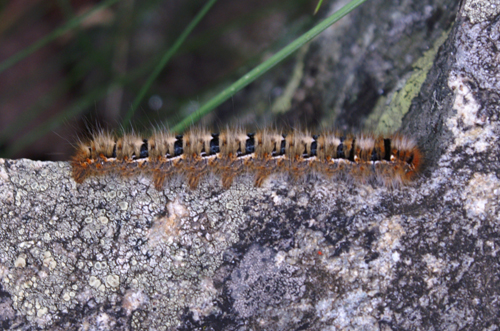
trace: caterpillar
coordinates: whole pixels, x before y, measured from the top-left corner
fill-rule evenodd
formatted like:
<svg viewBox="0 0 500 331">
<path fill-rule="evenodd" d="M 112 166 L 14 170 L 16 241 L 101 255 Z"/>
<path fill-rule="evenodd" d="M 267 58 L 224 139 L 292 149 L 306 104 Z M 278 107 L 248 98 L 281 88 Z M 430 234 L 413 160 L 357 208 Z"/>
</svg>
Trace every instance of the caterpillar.
<svg viewBox="0 0 500 331">
<path fill-rule="evenodd" d="M 184 175 L 191 189 L 196 188 L 203 176 L 211 172 L 220 176 L 223 188 L 229 188 L 233 182 L 234 178 L 243 173 L 250 173 L 255 175 L 255 186 L 260 187 L 266 178 L 274 173 L 283 172 L 296 179 L 312 174 L 391 187 L 397 187 L 410 183 L 421 169 L 423 156 L 414 140 L 402 135 L 396 135 L 385 137 L 372 134 L 342 134 L 334 131 L 315 134 L 308 132 L 293 131 L 284 133 L 277 130 L 264 130 L 252 133 L 248 133 L 241 129 L 227 130 L 217 133 L 201 129 L 195 129 L 181 135 L 159 130 L 146 138 L 134 133 L 124 135 L 120 137 L 104 132 L 95 135 L 89 141 L 77 143 L 75 155 L 71 158 L 72 176 L 77 183 L 82 183 L 87 177 L 115 173 L 127 176 L 142 172 L 152 177 L 155 189 L 162 190 L 166 181 L 175 175 Z"/>
</svg>

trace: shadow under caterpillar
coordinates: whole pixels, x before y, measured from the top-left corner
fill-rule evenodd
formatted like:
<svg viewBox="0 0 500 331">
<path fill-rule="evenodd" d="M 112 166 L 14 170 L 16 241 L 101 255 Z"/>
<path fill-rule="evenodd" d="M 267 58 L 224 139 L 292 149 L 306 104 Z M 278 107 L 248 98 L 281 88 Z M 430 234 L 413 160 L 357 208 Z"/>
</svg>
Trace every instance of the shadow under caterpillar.
<svg viewBox="0 0 500 331">
<path fill-rule="evenodd" d="M 223 188 L 229 188 L 237 175 L 244 173 L 251 173 L 255 175 L 255 186 L 259 187 L 268 176 L 274 173 L 288 173 L 295 179 L 311 174 L 317 174 L 329 177 L 391 187 L 397 187 L 410 183 L 421 169 L 423 157 L 415 141 L 410 138 L 400 135 L 385 137 L 368 134 L 351 135 L 334 132 L 325 132 L 315 135 L 305 132 L 292 131 L 285 134 L 275 130 L 264 130 L 254 133 L 247 133 L 241 129 L 229 130 L 218 133 L 211 133 L 207 130 L 199 129 L 180 135 L 158 130 L 146 138 L 136 134 L 128 134 L 118 137 L 110 133 L 98 133 L 90 141 L 78 143 L 75 155 L 71 158 L 72 176 L 77 183 L 82 183 L 87 177 L 116 173 L 126 176 L 142 173 L 152 176 L 156 190 L 162 190 L 166 181 L 174 175 L 183 175 L 187 178 L 190 189 L 196 188 L 201 178 L 211 171 L 221 177 Z"/>
</svg>

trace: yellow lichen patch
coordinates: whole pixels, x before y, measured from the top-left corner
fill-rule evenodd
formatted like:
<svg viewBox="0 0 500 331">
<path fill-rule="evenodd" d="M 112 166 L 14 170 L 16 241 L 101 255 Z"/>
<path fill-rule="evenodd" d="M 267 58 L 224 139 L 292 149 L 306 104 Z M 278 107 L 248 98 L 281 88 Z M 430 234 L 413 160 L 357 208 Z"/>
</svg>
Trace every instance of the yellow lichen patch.
<svg viewBox="0 0 500 331">
<path fill-rule="evenodd" d="M 381 96 L 374 110 L 365 122 L 364 127 L 367 130 L 372 130 L 378 134 L 383 134 L 392 133 L 396 131 L 401 127 L 402 119 L 409 110 L 412 101 L 418 94 L 434 62 L 435 57 L 442 44 L 446 41 L 450 31 L 443 31 L 441 36 L 436 40 L 431 48 L 425 52 L 423 56 L 416 60 L 413 66 L 413 71 L 401 79 L 395 89 L 390 93 L 388 97 Z"/>
</svg>

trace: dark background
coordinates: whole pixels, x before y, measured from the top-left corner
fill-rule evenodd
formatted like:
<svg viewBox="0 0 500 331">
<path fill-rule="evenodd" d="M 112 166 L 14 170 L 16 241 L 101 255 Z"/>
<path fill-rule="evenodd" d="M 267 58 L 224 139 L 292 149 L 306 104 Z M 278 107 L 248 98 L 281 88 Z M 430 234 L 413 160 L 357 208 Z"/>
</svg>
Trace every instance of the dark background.
<svg viewBox="0 0 500 331">
<path fill-rule="evenodd" d="M 122 0 L 113 6 L 101 11 L 79 27 L 50 43 L 0 74 L 0 158 L 28 158 L 44 160 L 67 160 L 72 152 L 74 142 L 99 128 L 120 130 L 126 112 L 156 63 L 206 2 L 198 0 Z M 220 0 L 215 4 L 153 84 L 131 121 L 135 130 L 146 131 L 153 126 L 172 127 L 211 97 L 324 17 L 327 6 L 313 17 L 316 1 L 300 0 Z M 95 6 L 100 1 L 86 0 L 17 0 L 0 3 L 0 62 L 52 32 L 73 17 Z M 238 122 L 238 96 L 228 101 L 206 119 L 202 125 L 221 126 L 228 122 Z M 285 77 L 289 76 L 290 63 L 276 68 Z M 245 121 L 259 122 L 259 114 Z M 273 97 L 272 85 L 268 97 Z"/>
<path fill-rule="evenodd" d="M 136 131 L 147 132 L 156 127 L 171 128 L 225 88 L 316 24 L 346 4 L 347 0 L 325 0 L 317 15 L 313 15 L 318 0 L 218 0 L 154 82 L 130 122 L 124 123 L 125 115 L 155 66 L 206 2 L 199 0 L 122 0 L 37 51 L 0 74 L 0 157 L 48 160 L 69 160 L 74 143 L 101 129 L 113 130 L 119 134 L 130 124 Z M 218 131 L 229 125 L 239 125 L 251 131 L 268 126 L 317 130 L 325 128 L 356 132 L 367 128 L 366 120 L 389 102 L 394 92 L 403 88 L 412 74 L 420 69 L 416 64 L 425 52 L 436 47 L 434 42 L 450 31 L 460 2 L 453 0 L 369 0 L 329 28 L 313 41 L 236 94 L 196 124 Z M 72 18 L 100 3 L 92 0 L 17 0 L 0 3 L 0 63 L 14 54 L 46 36 Z M 401 132 L 412 135 L 422 148 L 427 143 L 420 138 L 428 133 L 409 130 L 409 117 L 419 118 L 422 100 L 415 98 L 410 111 L 402 123 Z M 276 111 L 275 106 L 286 95 L 288 103 L 284 112 Z"/>
</svg>

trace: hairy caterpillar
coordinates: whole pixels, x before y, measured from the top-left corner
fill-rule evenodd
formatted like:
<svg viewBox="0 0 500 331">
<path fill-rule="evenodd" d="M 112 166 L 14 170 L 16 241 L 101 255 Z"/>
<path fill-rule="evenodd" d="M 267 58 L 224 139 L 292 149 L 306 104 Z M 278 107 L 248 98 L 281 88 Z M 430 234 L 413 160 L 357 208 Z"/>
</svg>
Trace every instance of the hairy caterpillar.
<svg viewBox="0 0 500 331">
<path fill-rule="evenodd" d="M 147 138 L 134 134 L 128 134 L 118 137 L 110 133 L 97 134 L 88 142 L 78 144 L 76 152 L 71 161 L 74 181 L 81 184 L 87 177 L 111 173 L 130 175 L 141 172 L 152 176 L 156 190 L 161 190 L 166 180 L 177 174 L 185 175 L 190 188 L 196 188 L 200 180 L 206 173 L 213 172 L 221 177 L 223 187 L 228 188 L 239 173 L 251 173 L 255 174 L 255 185 L 260 186 L 269 175 L 279 172 L 289 173 L 295 179 L 312 173 L 347 180 L 351 179 L 364 183 L 372 183 L 389 187 L 397 187 L 411 182 L 421 168 L 423 157 L 415 142 L 411 139 L 401 135 L 396 135 L 386 138 L 370 134 L 351 135 L 334 132 L 325 132 L 315 135 L 305 132 L 293 131 L 285 134 L 275 130 L 265 130 L 254 133 L 247 133 L 241 129 L 229 130 L 215 133 L 199 129 L 180 135 L 158 130 Z"/>
</svg>

